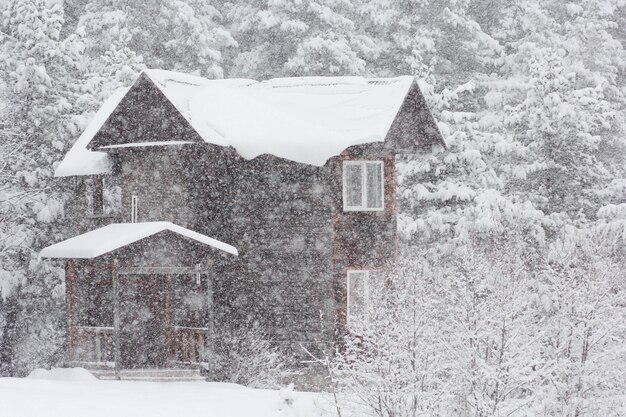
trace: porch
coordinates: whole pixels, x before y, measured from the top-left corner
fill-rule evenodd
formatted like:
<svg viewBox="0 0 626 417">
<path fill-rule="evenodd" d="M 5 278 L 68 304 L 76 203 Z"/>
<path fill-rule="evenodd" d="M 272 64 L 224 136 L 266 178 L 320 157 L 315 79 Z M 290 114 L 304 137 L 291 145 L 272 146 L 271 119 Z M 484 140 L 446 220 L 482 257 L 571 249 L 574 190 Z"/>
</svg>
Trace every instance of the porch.
<svg viewBox="0 0 626 417">
<path fill-rule="evenodd" d="M 236 249 L 221 242 L 215 247 L 211 239 L 170 223 L 158 222 L 154 228 L 155 223 L 142 223 L 110 225 L 51 246 L 42 251 L 42 257 L 66 257 L 66 295 L 68 336 L 66 346 L 66 360 L 68 365 L 88 368 L 101 376 L 122 379 L 142 378 L 156 370 L 197 371 L 210 369 L 213 343 L 213 297 L 212 268 L 215 258 L 226 254 L 237 255 Z M 153 233 L 136 233 L 147 228 Z M 161 377 L 171 375 L 161 372 Z M 113 246 L 111 240 L 118 241 Z"/>
</svg>

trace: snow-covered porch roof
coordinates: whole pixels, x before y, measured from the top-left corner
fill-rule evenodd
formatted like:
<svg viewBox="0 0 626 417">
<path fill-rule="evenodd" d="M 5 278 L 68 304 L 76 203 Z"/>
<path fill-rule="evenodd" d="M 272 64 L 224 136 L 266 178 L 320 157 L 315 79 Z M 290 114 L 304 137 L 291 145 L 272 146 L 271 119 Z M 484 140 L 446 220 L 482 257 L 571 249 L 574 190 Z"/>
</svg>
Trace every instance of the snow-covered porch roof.
<svg viewBox="0 0 626 417">
<path fill-rule="evenodd" d="M 170 231 L 187 238 L 233 255 L 238 255 L 237 249 L 233 246 L 169 222 L 143 222 L 141 223 L 121 223 L 111 224 L 95 230 L 82 234 L 47 247 L 41 251 L 40 256 L 47 258 L 59 258 L 92 259 L 163 231 Z"/>
</svg>

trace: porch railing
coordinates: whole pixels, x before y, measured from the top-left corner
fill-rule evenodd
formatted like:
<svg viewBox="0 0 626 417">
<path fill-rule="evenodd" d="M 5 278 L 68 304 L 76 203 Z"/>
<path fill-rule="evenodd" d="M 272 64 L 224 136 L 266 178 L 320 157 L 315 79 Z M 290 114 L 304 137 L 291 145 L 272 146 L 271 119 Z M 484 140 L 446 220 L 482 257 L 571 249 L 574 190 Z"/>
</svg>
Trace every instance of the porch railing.
<svg viewBox="0 0 626 417">
<path fill-rule="evenodd" d="M 110 367 L 114 366 L 114 351 L 115 347 L 114 336 L 114 327 L 108 327 L 72 326 L 69 330 L 68 349 L 70 361 L 76 364 L 90 365 L 95 366 Z"/>
<path fill-rule="evenodd" d="M 205 362 L 205 346 L 208 328 L 193 327 L 171 326 L 170 340 L 167 347 L 168 351 L 168 356 L 170 363 L 180 365 L 198 366 Z"/>
<path fill-rule="evenodd" d="M 72 364 L 96 367 L 115 367 L 115 350 L 114 327 L 108 327 L 72 326 L 70 329 L 68 343 L 69 360 Z M 205 362 L 205 347 L 208 329 L 199 327 L 191 327 L 173 326 L 169 328 L 167 343 L 168 359 L 169 366 L 178 366 L 182 365 L 191 367 L 202 366 Z"/>
</svg>

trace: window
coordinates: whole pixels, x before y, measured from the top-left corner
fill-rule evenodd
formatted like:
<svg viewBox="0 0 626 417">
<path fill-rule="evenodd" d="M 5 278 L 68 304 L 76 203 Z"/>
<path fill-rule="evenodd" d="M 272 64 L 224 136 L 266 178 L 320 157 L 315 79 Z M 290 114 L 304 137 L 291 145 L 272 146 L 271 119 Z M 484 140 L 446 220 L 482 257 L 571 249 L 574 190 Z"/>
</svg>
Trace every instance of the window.
<svg viewBox="0 0 626 417">
<path fill-rule="evenodd" d="M 371 307 L 370 302 L 377 293 L 383 288 L 384 280 L 384 274 L 382 270 L 348 270 L 347 275 L 347 317 L 349 322 L 351 318 L 362 319 L 367 317 L 368 308 Z"/>
<path fill-rule="evenodd" d="M 86 178 L 84 181 L 86 204 L 87 215 L 93 217 L 100 217 L 111 216 L 121 211 L 121 187 L 115 183 L 114 178 L 97 175 L 92 177 Z"/>
<path fill-rule="evenodd" d="M 85 188 L 87 207 L 87 213 L 96 216 L 103 214 L 103 207 L 104 203 L 103 196 L 104 181 L 102 176 L 94 176 L 85 180 Z"/>
<path fill-rule="evenodd" d="M 136 223 L 138 220 L 138 215 L 137 217 L 138 211 L 138 198 L 136 195 L 132 195 L 131 200 L 131 223 Z"/>
<path fill-rule="evenodd" d="M 343 199 L 344 211 L 380 211 L 384 209 L 384 182 L 383 161 L 344 161 L 343 166 Z"/>
</svg>

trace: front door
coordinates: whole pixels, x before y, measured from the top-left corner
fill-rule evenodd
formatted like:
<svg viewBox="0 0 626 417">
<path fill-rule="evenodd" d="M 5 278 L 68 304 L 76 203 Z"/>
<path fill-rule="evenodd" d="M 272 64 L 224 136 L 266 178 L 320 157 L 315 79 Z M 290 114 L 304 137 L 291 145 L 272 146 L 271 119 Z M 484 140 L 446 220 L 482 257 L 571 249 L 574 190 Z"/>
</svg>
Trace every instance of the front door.
<svg viewBox="0 0 626 417">
<path fill-rule="evenodd" d="M 122 369 L 145 368 L 166 368 L 166 334 L 169 323 L 166 323 L 165 307 L 166 299 L 166 277 L 162 275 L 150 274 L 143 274 L 139 275 L 120 275 L 120 347 L 121 365 Z"/>
</svg>

